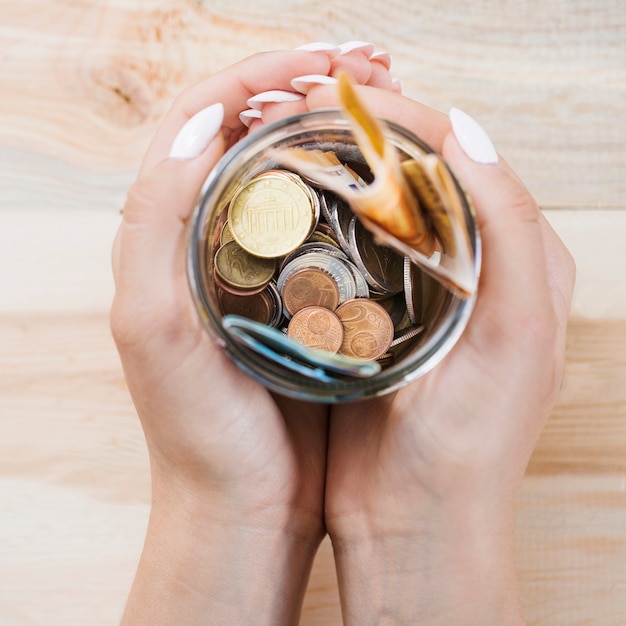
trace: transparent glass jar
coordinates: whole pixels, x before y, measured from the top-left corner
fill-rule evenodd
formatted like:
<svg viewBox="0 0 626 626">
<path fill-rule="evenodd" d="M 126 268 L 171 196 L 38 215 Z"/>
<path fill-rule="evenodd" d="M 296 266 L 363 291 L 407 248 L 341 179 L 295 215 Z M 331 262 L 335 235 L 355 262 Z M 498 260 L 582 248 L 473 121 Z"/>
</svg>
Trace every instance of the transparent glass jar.
<svg viewBox="0 0 626 626">
<path fill-rule="evenodd" d="M 371 378 L 348 378 L 333 383 L 317 381 L 284 368 L 238 343 L 221 325 L 222 315 L 211 270 L 213 258 L 220 243 L 220 235 L 229 201 L 239 187 L 263 171 L 277 167 L 267 156 L 268 149 L 279 147 L 299 147 L 334 151 L 341 160 L 362 168 L 365 163 L 351 133 L 348 122 L 339 111 L 327 109 L 298 115 L 266 126 L 234 145 L 222 158 L 208 177 L 191 221 L 188 244 L 188 276 L 195 304 L 206 328 L 239 368 L 275 392 L 300 399 L 329 403 L 352 401 L 389 393 L 403 386 L 431 370 L 453 347 L 466 326 L 475 302 L 476 294 L 464 299 L 457 297 L 429 276 L 419 271 L 412 287 L 420 292 L 417 301 L 419 320 L 425 327 L 419 338 L 398 351 L 394 363 Z M 417 158 L 433 150 L 415 135 L 395 123 L 386 122 L 385 137 L 407 158 Z M 474 253 L 474 273 L 478 278 L 481 256 L 480 239 L 472 207 L 461 187 L 455 179 L 462 205 L 465 224 Z"/>
</svg>

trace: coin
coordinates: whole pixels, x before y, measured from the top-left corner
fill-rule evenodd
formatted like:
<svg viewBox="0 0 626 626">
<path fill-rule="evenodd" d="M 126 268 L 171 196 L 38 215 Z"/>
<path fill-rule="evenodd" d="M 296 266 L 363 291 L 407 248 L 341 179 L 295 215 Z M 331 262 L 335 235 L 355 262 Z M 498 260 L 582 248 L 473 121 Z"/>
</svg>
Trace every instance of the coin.
<svg viewBox="0 0 626 626">
<path fill-rule="evenodd" d="M 414 267 L 409 258 L 405 257 L 404 261 L 403 274 L 404 290 L 406 309 L 410 323 L 415 326 L 418 322 L 417 308 L 415 298 L 416 293 L 413 278 Z"/>
<path fill-rule="evenodd" d="M 253 289 L 266 286 L 275 272 L 276 264 L 274 259 L 265 259 L 253 256 L 239 246 L 238 242 L 232 241 L 220 247 L 217 252 L 214 260 L 216 272 L 222 281 L 233 287 L 243 290 Z"/>
<path fill-rule="evenodd" d="M 349 260 L 343 251 L 338 248 L 326 243 L 308 241 L 296 250 L 284 257 L 280 264 L 279 270 L 280 272 L 293 260 L 309 252 L 315 252 L 341 259 L 345 261 Z"/>
<path fill-rule="evenodd" d="M 227 221 L 223 225 L 220 234 L 220 245 L 222 246 L 229 242 L 234 240 L 233 236 Z"/>
<path fill-rule="evenodd" d="M 354 215 L 348 205 L 342 200 L 335 198 L 330 205 L 330 224 L 334 231 L 341 248 L 348 254 L 352 254 L 351 248 L 348 239 L 348 231 L 350 223 Z"/>
<path fill-rule="evenodd" d="M 306 268 L 289 274 L 285 281 L 282 294 L 284 307 L 291 316 L 301 309 L 311 306 L 320 306 L 332 311 L 339 305 L 339 288 L 332 276 L 323 270 L 316 268 Z"/>
<path fill-rule="evenodd" d="M 251 289 L 242 289 L 229 284 L 222 279 L 214 266 L 213 271 L 213 280 L 216 287 L 235 295 L 244 296 L 250 296 L 255 295 L 266 289 L 267 285 L 261 285 L 257 288 Z"/>
<path fill-rule="evenodd" d="M 219 304 L 223 315 L 234 314 L 268 325 L 270 324 L 275 315 L 275 305 L 266 289 L 257 294 L 249 296 L 244 296 L 234 295 L 219 288 L 217 292 Z"/>
<path fill-rule="evenodd" d="M 338 249 L 340 248 L 338 243 L 331 228 L 326 224 L 322 223 L 318 223 L 317 227 L 310 236 L 308 240 L 309 242 L 324 243 L 332 246 Z"/>
<path fill-rule="evenodd" d="M 256 179 L 266 178 L 267 177 L 272 178 L 281 177 L 289 181 L 294 183 L 301 188 L 310 199 L 313 213 L 313 220 L 311 228 L 309 232 L 309 236 L 313 233 L 319 221 L 321 209 L 319 196 L 310 185 L 307 184 L 299 175 L 287 170 L 271 169 L 263 172 L 257 175 Z"/>
<path fill-rule="evenodd" d="M 327 351 L 335 354 L 342 344 L 344 332 L 341 322 L 333 312 L 327 309 L 313 306 L 302 309 L 295 314 L 289 324 L 287 333 L 289 337 L 308 347 Z"/>
<path fill-rule="evenodd" d="M 280 293 L 283 294 L 284 284 L 288 276 L 293 272 L 301 269 L 314 267 L 324 270 L 333 277 L 339 288 L 339 303 L 356 297 L 356 285 L 355 280 L 351 272 L 346 266 L 342 259 L 336 258 L 324 254 L 313 252 L 302 255 L 294 259 L 283 268 L 278 277 L 277 283 Z"/>
<path fill-rule="evenodd" d="M 395 330 L 401 324 L 406 315 L 407 307 L 405 299 L 405 294 L 401 292 L 401 293 L 390 296 L 384 299 L 378 300 L 378 302 L 387 312 L 392 320 L 393 325 Z"/>
<path fill-rule="evenodd" d="M 352 259 L 363 274 L 369 285 L 377 291 L 392 295 L 403 290 L 404 285 L 403 277 L 404 258 L 388 247 L 378 245 L 370 231 L 364 227 L 358 218 L 354 216 L 349 224 L 348 236 Z"/>
<path fill-rule="evenodd" d="M 296 249 L 307 239 L 315 224 L 315 210 L 312 204 L 311 194 L 291 178 L 275 174 L 271 175 L 267 174 L 257 177 L 245 184 L 235 193 L 228 210 L 228 222 L 235 241 L 248 252 L 260 257 L 271 258 L 283 256 Z"/>
<path fill-rule="evenodd" d="M 389 315 L 384 308 L 374 301 L 365 299 L 354 299 L 341 304 L 335 311 L 343 326 L 344 338 L 339 350 L 339 354 L 363 360 L 375 360 L 387 352 L 393 338 L 393 324 Z"/>
<path fill-rule="evenodd" d="M 356 287 L 356 298 L 370 298 L 370 291 L 369 286 L 365 278 L 355 264 L 348 260 L 344 261 L 344 263 L 348 268 L 351 272 L 355 281 Z"/>
<path fill-rule="evenodd" d="M 418 326 L 410 327 L 399 332 L 395 334 L 394 338 L 390 345 L 390 349 L 404 343 L 416 337 L 422 333 L 424 329 L 423 325 Z"/>
</svg>

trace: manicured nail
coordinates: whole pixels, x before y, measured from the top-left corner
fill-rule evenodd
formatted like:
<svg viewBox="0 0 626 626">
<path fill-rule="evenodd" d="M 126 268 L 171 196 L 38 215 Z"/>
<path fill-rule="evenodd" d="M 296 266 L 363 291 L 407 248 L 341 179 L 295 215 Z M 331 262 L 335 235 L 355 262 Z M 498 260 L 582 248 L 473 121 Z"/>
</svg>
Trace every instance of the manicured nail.
<svg viewBox="0 0 626 626">
<path fill-rule="evenodd" d="M 302 94 L 281 90 L 269 90 L 271 91 L 262 92 L 254 96 L 247 100 L 247 105 L 253 109 L 261 110 L 264 104 L 269 103 L 276 103 L 297 101 L 305 98 Z"/>
<path fill-rule="evenodd" d="M 449 115 L 453 132 L 461 147 L 468 157 L 474 161 L 481 164 L 494 164 L 498 162 L 498 156 L 494 146 L 484 129 L 470 116 L 457 108 L 451 108 Z"/>
<path fill-rule="evenodd" d="M 391 90 L 399 94 L 402 94 L 402 84 L 400 80 L 393 77 L 391 86 Z"/>
<path fill-rule="evenodd" d="M 362 51 L 369 59 L 374 52 L 375 46 L 371 43 L 360 41 L 351 41 L 342 43 L 339 47 L 340 49 L 340 54 L 347 54 L 354 51 Z"/>
<path fill-rule="evenodd" d="M 170 158 L 181 159 L 191 159 L 200 155 L 208 146 L 220 130 L 224 116 L 224 108 L 222 103 L 216 103 L 198 112 L 189 119 L 182 128 L 174 140 L 169 155 Z"/>
<path fill-rule="evenodd" d="M 297 77 L 291 80 L 291 85 L 294 90 L 306 95 L 310 89 L 312 87 L 316 85 L 328 85 L 335 84 L 338 82 L 336 78 L 325 75 L 306 75 Z"/>
<path fill-rule="evenodd" d="M 323 51 L 328 53 L 332 55 L 340 54 L 340 48 L 336 45 L 324 42 L 311 42 L 294 48 L 294 50 L 307 51 L 313 52 L 318 51 Z"/>
<path fill-rule="evenodd" d="M 242 123 L 247 127 L 249 127 L 253 120 L 262 118 L 262 113 L 260 109 L 249 109 L 245 110 L 239 114 L 239 118 Z"/>
<path fill-rule="evenodd" d="M 391 66 L 391 60 L 392 62 L 391 56 L 388 52 L 384 51 L 379 52 L 375 53 L 370 56 L 370 61 L 377 61 L 384 65 L 388 71 Z"/>
</svg>

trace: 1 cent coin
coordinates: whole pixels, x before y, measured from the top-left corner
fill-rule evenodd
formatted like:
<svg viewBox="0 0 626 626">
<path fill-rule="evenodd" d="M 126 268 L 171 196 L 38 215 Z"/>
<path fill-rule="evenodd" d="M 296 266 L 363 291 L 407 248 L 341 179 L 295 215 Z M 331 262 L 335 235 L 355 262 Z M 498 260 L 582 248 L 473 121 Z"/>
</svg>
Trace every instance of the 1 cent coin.
<svg viewBox="0 0 626 626">
<path fill-rule="evenodd" d="M 333 311 L 339 303 L 339 287 L 331 275 L 319 268 L 305 268 L 289 275 L 285 281 L 282 294 L 284 307 L 290 315 L 294 315 L 297 311 L 310 306 L 319 306 Z"/>
<path fill-rule="evenodd" d="M 313 306 L 302 309 L 295 314 L 289 323 L 287 335 L 304 346 L 336 353 L 342 344 L 343 336 L 343 330 L 342 323 L 333 312 L 322 307 Z"/>
</svg>

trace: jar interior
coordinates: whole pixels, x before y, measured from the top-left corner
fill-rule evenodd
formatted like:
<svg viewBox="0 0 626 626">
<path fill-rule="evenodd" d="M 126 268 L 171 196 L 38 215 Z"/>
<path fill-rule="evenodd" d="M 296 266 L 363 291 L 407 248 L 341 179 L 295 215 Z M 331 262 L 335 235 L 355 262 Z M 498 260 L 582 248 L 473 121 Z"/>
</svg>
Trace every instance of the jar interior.
<svg viewBox="0 0 626 626">
<path fill-rule="evenodd" d="M 206 192 L 199 205 L 194 227 L 191 264 L 192 284 L 199 310 L 207 327 L 242 369 L 272 390 L 294 397 L 323 402 L 336 402 L 354 400 L 390 392 L 431 369 L 443 356 L 460 335 L 473 305 L 474 296 L 464 300 L 454 295 L 446 288 L 414 265 L 410 267 L 412 302 L 416 321 L 424 329 L 414 337 L 394 347 L 392 363 L 384 366 L 380 373 L 368 379 L 348 378 L 322 383 L 282 367 L 237 343 L 221 325 L 222 313 L 212 269 L 215 256 L 221 244 L 220 237 L 227 218 L 229 203 L 240 187 L 261 173 L 279 167 L 268 155 L 269 147 L 295 147 L 332 152 L 367 182 L 373 177 L 346 123 L 336 116 L 330 124 L 323 116 L 312 129 L 300 122 L 289 125 L 289 121 L 278 131 L 269 128 L 247 138 L 242 144 L 231 149 L 220 163 L 207 183 Z M 415 158 L 433 150 L 403 129 L 390 125 L 387 137 L 396 146 L 402 159 Z M 462 196 L 470 238 L 477 254 L 477 236 L 470 206 L 459 186 L 458 193 Z"/>
</svg>

